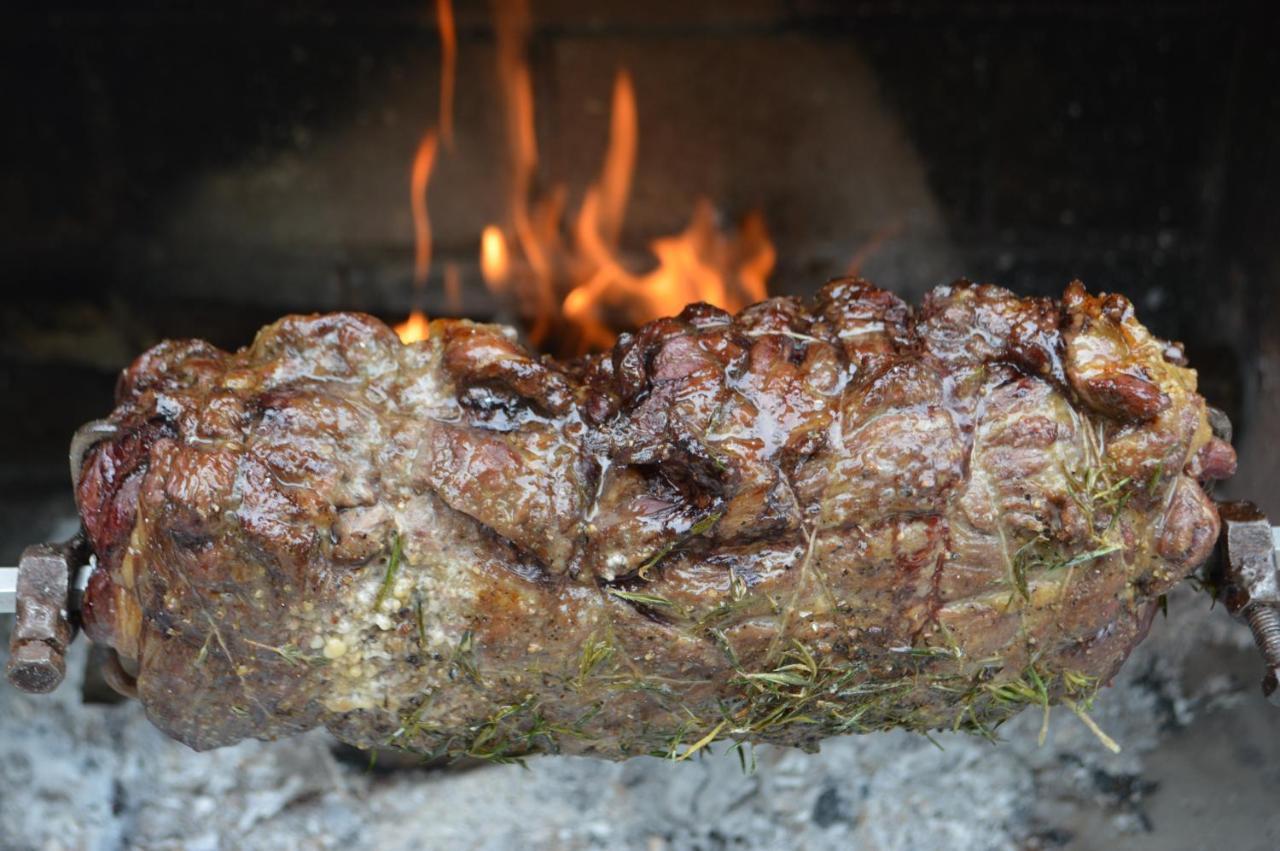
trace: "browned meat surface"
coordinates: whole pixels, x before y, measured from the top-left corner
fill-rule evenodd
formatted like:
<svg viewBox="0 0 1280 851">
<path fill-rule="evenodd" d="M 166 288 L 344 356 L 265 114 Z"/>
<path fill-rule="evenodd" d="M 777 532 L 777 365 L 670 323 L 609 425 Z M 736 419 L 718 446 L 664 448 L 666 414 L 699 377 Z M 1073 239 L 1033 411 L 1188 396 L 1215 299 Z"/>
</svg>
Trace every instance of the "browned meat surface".
<svg viewBox="0 0 1280 851">
<path fill-rule="evenodd" d="M 77 496 L 99 563 L 84 604 L 88 633 L 116 649 L 153 721 L 197 749 L 325 726 L 350 743 L 499 758 L 546 751 L 608 756 L 684 752 L 716 738 L 811 746 L 825 735 L 899 727 L 984 732 L 1028 704 L 1087 703 L 1146 632 L 1160 596 L 1204 560 L 1217 534 L 1217 517 L 1198 480 L 1231 475 L 1235 454 L 1213 435 L 1180 349 L 1150 336 L 1122 296 L 1093 297 L 1072 283 L 1061 301 L 1019 298 L 995 286 L 938 287 L 918 310 L 859 280 L 832 282 L 813 303 L 775 298 L 733 316 L 702 304 L 646 326 L 604 355 L 562 365 L 527 352 L 508 329 L 459 321 L 433 322 L 429 341 L 405 346 L 378 320 L 355 314 L 285 317 L 233 355 L 198 342 L 162 343 L 123 374 L 113 419 L 120 433 L 88 454 Z"/>
</svg>

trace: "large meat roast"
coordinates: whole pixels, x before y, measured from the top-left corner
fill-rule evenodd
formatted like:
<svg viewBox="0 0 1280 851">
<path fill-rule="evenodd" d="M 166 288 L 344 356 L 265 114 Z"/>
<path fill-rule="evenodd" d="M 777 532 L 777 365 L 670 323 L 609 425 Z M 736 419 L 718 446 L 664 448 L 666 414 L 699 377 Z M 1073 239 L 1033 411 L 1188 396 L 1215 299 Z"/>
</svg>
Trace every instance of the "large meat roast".
<svg viewBox="0 0 1280 851">
<path fill-rule="evenodd" d="M 434 321 L 429 340 L 405 346 L 378 320 L 355 314 L 285 317 L 233 355 L 201 342 L 161 343 L 124 372 L 112 421 L 117 431 L 86 455 L 76 496 L 98 563 L 83 604 L 87 633 L 114 648 L 154 723 L 197 749 L 324 726 L 352 744 L 504 759 L 544 751 L 606 756 L 689 753 L 716 739 L 811 746 L 826 735 L 894 728 L 989 731 L 1028 704 L 1084 707 L 1146 633 L 1161 596 L 1204 561 L 1218 533 L 1218 518 L 1200 483 L 1234 471 L 1234 451 L 1214 436 L 1181 349 L 1150 336 L 1121 295 L 1094 297 L 1074 282 L 1060 300 L 1019 298 L 998 287 L 961 284 L 934 289 L 918 310 L 859 280 L 832 282 L 813 302 L 776 298 L 731 315 L 703 304 L 647 325 L 603 355 L 563 364 L 529 353 L 507 328 L 461 321 Z"/>
</svg>

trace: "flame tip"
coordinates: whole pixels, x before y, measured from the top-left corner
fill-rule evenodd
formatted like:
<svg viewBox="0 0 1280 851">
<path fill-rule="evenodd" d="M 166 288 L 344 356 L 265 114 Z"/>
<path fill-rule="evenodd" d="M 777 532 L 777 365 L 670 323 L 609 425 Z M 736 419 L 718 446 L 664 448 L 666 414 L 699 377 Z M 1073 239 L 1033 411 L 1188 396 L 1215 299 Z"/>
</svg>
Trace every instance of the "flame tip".
<svg viewBox="0 0 1280 851">
<path fill-rule="evenodd" d="M 394 326 L 393 330 L 399 337 L 402 343 L 406 345 L 428 339 L 430 335 L 429 321 L 424 312 L 415 308 L 410 313 L 405 321 Z"/>
<path fill-rule="evenodd" d="M 436 17 L 441 40 L 441 81 L 439 111 L 439 124 L 446 149 L 453 151 L 453 107 L 456 76 L 456 56 L 457 52 L 456 31 L 451 0 L 436 0 Z"/>
</svg>

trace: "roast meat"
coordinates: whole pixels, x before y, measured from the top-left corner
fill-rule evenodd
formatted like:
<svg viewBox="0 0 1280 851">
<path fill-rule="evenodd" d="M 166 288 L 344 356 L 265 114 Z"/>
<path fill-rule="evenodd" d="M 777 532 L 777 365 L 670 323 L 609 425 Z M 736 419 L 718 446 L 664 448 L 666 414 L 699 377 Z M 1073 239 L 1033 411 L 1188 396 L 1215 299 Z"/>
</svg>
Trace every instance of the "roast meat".
<svg viewBox="0 0 1280 851">
<path fill-rule="evenodd" d="M 716 740 L 811 746 L 827 735 L 894 728 L 967 730 L 986 735 L 1020 708 L 1066 702 L 1081 712 L 1147 631 L 1161 596 L 1204 561 L 1218 533 L 1218 517 L 1201 483 L 1232 474 L 1235 453 L 1213 434 L 1182 349 L 1151 336 L 1122 295 L 1093 296 L 1073 282 L 1060 300 L 1018 297 L 999 287 L 962 283 L 935 289 L 918 309 L 858 279 L 829 283 L 813 302 L 777 297 L 733 315 L 701 303 L 645 326 L 604 354 L 562 364 L 528 351 L 508 327 L 436 320 L 426 341 L 405 346 L 378 320 L 359 314 L 290 316 L 262 330 L 251 346 L 231 354 L 201 342 L 165 342 L 140 357 L 120 379 L 114 435 L 87 454 L 77 492 L 81 515 L 99 561 L 83 605 L 88 634 L 112 647 L 155 724 L 197 749 L 325 726 L 349 743 L 506 760 L 532 753 L 688 755 Z"/>
</svg>

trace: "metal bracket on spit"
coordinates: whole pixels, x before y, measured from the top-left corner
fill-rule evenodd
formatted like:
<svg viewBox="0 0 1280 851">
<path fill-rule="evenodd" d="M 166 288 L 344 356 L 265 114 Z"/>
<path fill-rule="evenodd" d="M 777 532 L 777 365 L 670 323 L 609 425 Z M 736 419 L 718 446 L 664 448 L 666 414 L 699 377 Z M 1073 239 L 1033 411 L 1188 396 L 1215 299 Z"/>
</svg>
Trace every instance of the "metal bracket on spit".
<svg viewBox="0 0 1280 851">
<path fill-rule="evenodd" d="M 14 614 L 17 610 L 22 567 L 0 567 L 0 614 Z M 77 565 L 68 589 L 67 610 L 69 615 L 79 614 L 81 599 L 88 583 L 88 579 L 96 565 L 96 558 L 91 555 L 85 563 Z M 28 555 L 38 557 L 41 551 L 52 549 L 56 551 L 73 549 L 78 543 L 76 538 L 61 544 L 43 544 L 28 548 L 23 554 L 20 564 L 28 559 Z"/>
<path fill-rule="evenodd" d="M 82 537 L 78 535 L 63 544 L 39 544 L 28 547 L 22 555 L 18 568 L 2 568 L 0 572 L 13 574 L 15 623 L 10 636 L 10 653 L 6 673 L 10 682 L 21 690 L 37 693 L 52 691 L 65 676 L 65 653 L 78 628 L 78 594 L 75 600 L 72 594 L 87 553 L 87 547 Z"/>
<path fill-rule="evenodd" d="M 1265 664 L 1261 690 L 1271 703 L 1280 707 L 1280 527 L 1274 527 L 1256 506 L 1247 502 L 1224 502 L 1217 504 L 1223 527 L 1218 542 L 1219 554 L 1209 574 L 1228 612 L 1249 626 Z"/>
<path fill-rule="evenodd" d="M 48 692 L 61 683 L 65 670 L 65 649 L 75 634 L 82 594 L 94 566 L 82 538 L 78 536 L 61 545 L 42 544 L 27 548 L 18 567 L 0 567 L 0 613 L 18 612 L 10 646 L 11 652 L 7 673 L 10 682 L 25 691 Z M 1280 526 L 1275 526 L 1250 502 L 1223 502 L 1218 504 L 1222 525 L 1217 555 L 1208 571 L 1228 612 L 1249 626 L 1266 665 L 1261 689 L 1270 702 L 1280 707 Z"/>
<path fill-rule="evenodd" d="M 38 693 L 51 692 L 65 677 L 65 651 L 78 630 L 81 598 L 94 562 L 83 536 L 79 534 L 60 544 L 38 544 L 28 547 L 21 556 L 18 567 L 0 567 L 0 613 L 13 612 L 16 616 L 10 639 L 10 652 L 6 672 L 9 682 L 23 691 Z M 78 491 L 78 483 L 86 453 L 98 442 L 116 433 L 116 427 L 107 421 L 97 420 L 81 426 L 73 436 L 68 455 L 73 491 Z"/>
</svg>

